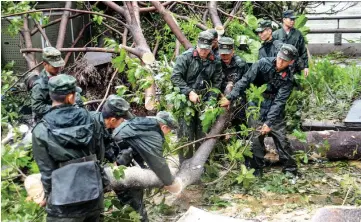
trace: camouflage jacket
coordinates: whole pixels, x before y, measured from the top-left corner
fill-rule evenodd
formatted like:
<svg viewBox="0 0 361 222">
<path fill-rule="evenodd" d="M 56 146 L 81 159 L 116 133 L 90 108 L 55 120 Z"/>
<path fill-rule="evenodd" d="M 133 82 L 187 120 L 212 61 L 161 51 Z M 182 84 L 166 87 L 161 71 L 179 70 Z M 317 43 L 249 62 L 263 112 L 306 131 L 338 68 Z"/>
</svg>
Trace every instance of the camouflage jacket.
<svg viewBox="0 0 361 222">
<path fill-rule="evenodd" d="M 262 43 L 262 45 L 260 49 L 259 48 L 259 52 L 258 59 L 259 59 L 267 57 L 277 57 L 277 54 L 283 43 L 281 41 L 277 40 L 275 40 L 272 38 L 273 39 L 267 42 Z"/>
<path fill-rule="evenodd" d="M 286 103 L 291 93 L 293 86 L 293 75 L 289 67 L 280 72 L 277 72 L 275 63 L 277 59 L 274 57 L 267 58 L 263 58 L 252 65 L 252 66 L 248 71 L 235 85 L 231 93 L 226 96 L 228 100 L 236 100 L 241 94 L 245 94 L 246 90 L 252 82 L 255 86 L 260 86 L 267 83 L 267 88 L 264 94 L 267 95 L 271 95 L 273 100 L 271 106 L 268 111 L 265 123 L 271 128 L 275 120 L 280 117 L 283 112 L 285 108 Z"/>
<path fill-rule="evenodd" d="M 31 91 L 31 98 L 32 110 L 35 114 L 35 119 L 39 120 L 50 110 L 52 102 L 49 95 L 48 83 L 49 79 L 48 74 L 44 68 L 39 75 L 39 77 L 33 84 Z"/>
<path fill-rule="evenodd" d="M 200 58 L 196 49 L 191 48 L 185 52 L 178 56 L 172 73 L 171 80 L 174 86 L 180 88 L 181 93 L 188 95 L 192 91 L 198 92 L 208 87 L 212 87 L 220 89 L 222 81 L 222 68 L 220 60 L 216 58 L 212 52 L 209 54 L 208 58 L 204 61 Z"/>
<path fill-rule="evenodd" d="M 247 72 L 248 68 L 249 68 L 247 63 L 238 56 L 236 55 L 234 55 L 229 65 L 225 64 L 222 60 L 222 65 L 223 79 L 221 89 L 222 93 L 224 91 L 226 87 L 228 82 L 233 82 L 234 85 L 238 80 L 242 78 L 243 75 Z"/>
<path fill-rule="evenodd" d="M 160 128 L 159 124 L 156 119 L 152 118 L 142 117 L 137 117 L 123 123 L 113 131 L 113 137 L 116 142 L 120 142 L 127 143 L 136 153 L 140 155 L 142 159 L 146 162 L 150 169 L 157 175 L 164 185 L 170 185 L 173 181 L 173 177 L 171 173 L 165 158 L 163 156 L 163 144 L 165 141 L 164 135 Z"/>
<path fill-rule="evenodd" d="M 102 195 L 97 199 L 76 205 L 51 205 L 52 191 L 52 172 L 60 167 L 59 164 L 65 162 L 94 154 L 96 154 L 99 163 L 104 155 L 103 138 L 97 134 L 98 123 L 94 121 L 88 111 L 75 105 L 60 105 L 52 108 L 34 128 L 32 132 L 32 141 L 33 155 L 41 174 L 41 178 L 47 202 L 46 211 L 51 215 L 61 217 L 79 217 L 95 210 L 100 210 L 103 206 L 103 202 Z M 99 166 L 100 174 L 104 175 L 103 169 Z M 71 178 L 63 178 L 67 180 L 71 183 Z M 87 175 L 78 175 L 83 176 L 85 181 Z M 81 186 L 84 184 L 77 184 Z"/>
<path fill-rule="evenodd" d="M 304 68 L 308 68 L 308 56 L 304 38 L 299 30 L 292 28 L 288 35 L 286 33 L 283 28 L 280 29 L 273 32 L 273 39 L 282 41 L 283 43 L 290 44 L 296 47 L 298 51 L 298 54 L 299 58 L 296 62 L 296 72 L 298 72 L 304 69 Z"/>
</svg>

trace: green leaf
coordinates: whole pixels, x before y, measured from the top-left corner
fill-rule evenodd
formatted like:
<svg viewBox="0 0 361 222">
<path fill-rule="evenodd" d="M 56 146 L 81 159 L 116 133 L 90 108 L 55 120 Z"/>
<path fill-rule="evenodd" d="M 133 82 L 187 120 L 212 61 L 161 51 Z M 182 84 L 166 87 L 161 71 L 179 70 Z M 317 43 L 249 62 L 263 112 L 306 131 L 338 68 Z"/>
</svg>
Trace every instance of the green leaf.
<svg viewBox="0 0 361 222">
<path fill-rule="evenodd" d="M 296 29 L 300 29 L 300 28 L 304 27 L 307 22 L 308 19 L 307 18 L 303 13 L 302 15 L 298 16 L 295 22 L 295 27 Z"/>
<path fill-rule="evenodd" d="M 113 175 L 116 180 L 118 180 L 122 178 L 124 178 L 124 171 L 126 168 L 125 166 L 121 165 L 122 166 L 114 167 L 113 170 Z"/>
<path fill-rule="evenodd" d="M 258 21 L 256 17 L 253 15 L 247 15 L 246 17 L 246 21 L 249 27 L 254 30 L 255 29 L 256 29 L 258 25 Z"/>
</svg>

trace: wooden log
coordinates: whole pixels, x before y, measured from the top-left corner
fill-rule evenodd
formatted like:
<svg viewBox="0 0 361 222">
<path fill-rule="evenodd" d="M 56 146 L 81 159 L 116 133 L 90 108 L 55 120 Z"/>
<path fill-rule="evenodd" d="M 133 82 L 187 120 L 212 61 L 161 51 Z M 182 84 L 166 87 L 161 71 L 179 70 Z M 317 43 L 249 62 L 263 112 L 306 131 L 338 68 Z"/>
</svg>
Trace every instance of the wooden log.
<svg viewBox="0 0 361 222">
<path fill-rule="evenodd" d="M 356 160 L 361 159 L 361 131 L 310 131 L 306 132 L 307 138 L 307 143 L 303 143 L 296 138 L 292 136 L 289 137 L 290 142 L 293 149 L 295 151 L 299 150 L 307 152 L 311 150 L 317 154 L 322 154 L 322 150 L 328 146 L 328 150 L 325 154 L 327 159 L 332 160 L 344 160 L 342 159 Z M 265 139 L 265 144 L 268 149 L 276 149 L 272 138 L 269 137 Z M 324 144 L 328 143 L 328 145 Z"/>
</svg>

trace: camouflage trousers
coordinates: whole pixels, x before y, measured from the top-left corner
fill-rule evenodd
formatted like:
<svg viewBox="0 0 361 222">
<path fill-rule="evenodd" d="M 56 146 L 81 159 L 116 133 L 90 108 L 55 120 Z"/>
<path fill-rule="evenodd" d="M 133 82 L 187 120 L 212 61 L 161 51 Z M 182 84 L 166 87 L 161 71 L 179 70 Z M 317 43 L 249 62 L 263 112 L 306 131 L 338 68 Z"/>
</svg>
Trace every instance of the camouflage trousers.
<svg viewBox="0 0 361 222">
<path fill-rule="evenodd" d="M 70 217 L 72 218 L 58 217 L 50 216 L 48 215 L 46 219 L 47 222 L 97 222 L 101 221 L 100 219 L 101 211 L 94 211 L 96 212 L 92 212 L 85 216 L 81 217 Z"/>
<path fill-rule="evenodd" d="M 295 160 L 292 155 L 293 155 L 293 151 L 290 143 L 286 135 L 286 125 L 284 119 L 284 115 L 280 115 L 280 117 L 276 119 L 271 127 L 271 132 L 267 134 L 273 139 L 278 153 L 280 161 L 283 166 L 283 171 L 296 172 L 297 170 L 297 165 Z M 264 166 L 265 147 L 264 140 L 267 135 L 262 135 L 258 132 L 254 132 L 252 138 L 252 146 L 253 158 L 249 159 L 250 165 L 253 168 L 258 169 L 262 169 Z M 260 119 L 255 119 L 251 117 L 249 120 L 249 126 L 250 126 L 256 129 L 261 126 L 262 126 L 273 101 L 270 99 L 265 99 L 261 105 Z"/>
<path fill-rule="evenodd" d="M 185 143 L 187 143 L 192 142 L 205 136 L 205 135 L 202 130 L 202 126 L 201 121 L 199 118 L 199 114 L 197 111 L 194 116 L 188 124 L 185 119 L 180 119 L 179 122 L 179 128 L 177 132 L 177 136 L 179 140 Z M 198 149 L 201 143 L 202 142 L 200 142 L 193 145 L 189 145 L 189 146 L 178 151 L 179 161 L 181 163 L 186 159 L 192 158 L 194 151 Z"/>
</svg>

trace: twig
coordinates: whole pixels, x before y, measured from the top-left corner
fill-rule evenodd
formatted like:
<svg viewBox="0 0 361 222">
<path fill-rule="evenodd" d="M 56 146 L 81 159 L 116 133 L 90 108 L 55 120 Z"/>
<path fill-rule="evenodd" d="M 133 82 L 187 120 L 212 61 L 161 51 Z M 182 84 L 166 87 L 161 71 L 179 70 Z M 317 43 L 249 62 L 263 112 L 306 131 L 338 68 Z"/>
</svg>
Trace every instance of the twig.
<svg viewBox="0 0 361 222">
<path fill-rule="evenodd" d="M 349 193 L 352 189 L 352 186 L 350 186 L 343 201 L 342 206 L 344 205 L 348 197 Z"/>
<path fill-rule="evenodd" d="M 127 44 L 127 38 L 128 32 L 128 28 L 125 27 L 123 33 L 122 39 L 122 43 L 125 47 Z"/>
<path fill-rule="evenodd" d="M 208 7 L 206 6 L 202 6 L 194 4 L 187 2 L 181 1 L 177 1 L 177 2 L 182 4 L 189 5 L 201 8 L 208 9 Z"/>
<path fill-rule="evenodd" d="M 177 149 L 172 150 L 172 152 L 173 152 L 193 144 L 200 142 L 204 140 L 213 139 L 211 138 L 216 138 L 229 135 L 236 135 L 242 132 L 243 131 L 237 131 L 239 132 L 229 133 L 221 134 L 207 137 L 201 138 L 192 142 L 188 143 L 176 148 Z"/>
<path fill-rule="evenodd" d="M 46 41 L 46 45 L 51 47 L 52 46 L 51 43 L 46 34 L 38 22 L 34 19 L 33 20 L 34 22 L 41 34 L 45 40 Z"/>
<path fill-rule="evenodd" d="M 32 10 L 25 12 L 16 13 L 4 15 L 0 17 L 3 18 L 21 15 L 31 13 L 49 11 L 66 11 L 82 13 L 87 14 L 93 14 L 104 17 L 109 18 L 116 21 L 121 24 L 128 28 L 128 25 L 126 24 L 122 21 L 112 16 L 111 16 L 97 12 L 82 10 L 75 9 L 61 8 L 47 8 L 49 9 L 44 9 Z"/>
<path fill-rule="evenodd" d="M 83 46 L 85 47 L 91 43 L 97 38 L 101 35 L 102 35 L 106 32 L 110 30 L 108 29 L 106 29 L 106 30 L 99 34 L 95 36 Z M 75 60 L 76 62 L 79 58 L 79 56 L 83 53 L 79 53 Z"/>
<path fill-rule="evenodd" d="M 176 14 L 173 13 L 173 15 L 175 18 L 179 18 L 187 21 L 191 21 L 191 18 L 187 17 L 188 16 L 183 16 Z M 199 28 L 203 30 L 207 30 L 208 29 L 207 26 L 206 26 L 201 23 L 196 23 L 195 25 Z"/>
<path fill-rule="evenodd" d="M 153 50 L 153 55 L 155 56 L 157 52 L 159 46 L 160 40 L 160 38 L 157 38 L 156 43 Z"/>
<path fill-rule="evenodd" d="M 204 184 L 206 185 L 211 185 L 215 184 L 219 181 L 223 179 L 233 168 L 236 164 L 238 162 L 234 162 L 230 168 L 221 176 L 215 180 L 211 182 L 207 183 Z"/>
<path fill-rule="evenodd" d="M 72 48 L 74 47 L 83 35 L 83 34 L 86 29 L 92 22 L 92 21 L 88 23 L 87 23 L 80 31 L 77 37 L 72 44 L 71 47 Z M 65 57 L 64 61 L 65 63 L 64 67 L 65 67 L 72 53 L 73 52 L 68 52 Z"/>
<path fill-rule="evenodd" d="M 61 20 L 61 18 L 59 18 L 57 19 L 52 21 L 45 25 L 42 25 L 41 28 L 43 28 L 43 29 L 49 26 L 59 23 Z M 32 29 L 30 35 L 32 36 L 38 32 L 39 30 L 37 26 L 35 29 L 34 27 L 33 31 Z M 69 19 L 75 18 L 83 14 L 81 13 L 76 13 L 76 14 L 69 16 Z"/>
<path fill-rule="evenodd" d="M 100 108 L 104 103 L 109 93 L 110 88 L 112 84 L 113 80 L 116 75 L 118 71 L 118 69 L 116 69 L 112 76 L 107 88 L 107 90 L 101 103 L 98 107 L 96 111 L 98 112 Z"/>
<path fill-rule="evenodd" d="M 113 31 L 117 33 L 121 36 L 123 36 L 123 33 L 122 33 L 109 25 L 104 22 L 102 24 L 106 26 L 107 28 L 112 30 Z"/>
</svg>

